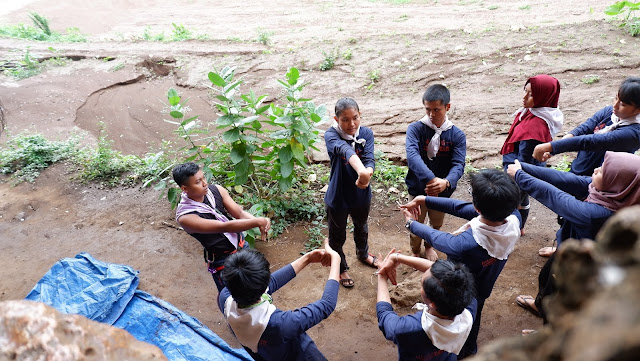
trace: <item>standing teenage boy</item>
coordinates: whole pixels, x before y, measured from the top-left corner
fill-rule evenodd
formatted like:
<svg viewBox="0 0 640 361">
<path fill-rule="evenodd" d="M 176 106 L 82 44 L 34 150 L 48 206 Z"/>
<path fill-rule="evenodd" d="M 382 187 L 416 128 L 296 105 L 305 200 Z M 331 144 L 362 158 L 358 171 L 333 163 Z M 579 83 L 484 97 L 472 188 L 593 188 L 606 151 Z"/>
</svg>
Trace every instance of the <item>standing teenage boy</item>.
<svg viewBox="0 0 640 361">
<path fill-rule="evenodd" d="M 447 113 L 450 108 L 450 92 L 444 85 L 436 84 L 429 87 L 425 92 L 422 99 L 426 114 L 423 118 L 409 125 L 406 135 L 406 156 L 409 169 L 405 180 L 408 190 L 410 200 L 422 195 L 448 197 L 453 193 L 464 171 L 466 152 L 466 135 L 448 119 Z M 434 210 L 427 209 L 423 207 L 417 220 L 422 224 L 428 215 L 431 227 L 437 230 L 443 225 L 444 213 Z M 419 257 L 421 253 L 421 238 L 410 233 L 410 242 L 413 255 Z M 427 258 L 433 260 L 437 259 L 437 255 L 431 247 L 427 246 L 425 252 Z"/>
<path fill-rule="evenodd" d="M 260 229 L 262 240 L 266 240 L 267 233 L 270 227 L 270 219 L 261 217 L 255 217 L 242 209 L 230 196 L 226 189 L 218 185 L 208 185 L 203 172 L 196 163 L 184 163 L 176 166 L 173 170 L 174 181 L 179 185 L 182 191 L 181 199 L 176 211 L 176 220 L 185 231 L 195 238 L 203 245 L 205 261 L 219 291 L 223 288 L 224 284 L 219 273 L 224 267 L 224 261 L 231 254 L 247 246 L 243 236 L 242 232 L 256 227 Z"/>
</svg>

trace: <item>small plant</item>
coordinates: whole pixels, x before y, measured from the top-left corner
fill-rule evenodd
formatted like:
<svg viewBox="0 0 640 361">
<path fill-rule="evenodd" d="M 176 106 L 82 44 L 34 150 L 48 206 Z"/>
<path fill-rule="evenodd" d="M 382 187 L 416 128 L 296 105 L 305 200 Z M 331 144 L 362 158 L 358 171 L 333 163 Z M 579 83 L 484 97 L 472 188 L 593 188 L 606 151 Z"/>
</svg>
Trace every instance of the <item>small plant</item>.
<svg viewBox="0 0 640 361">
<path fill-rule="evenodd" d="M 54 56 L 49 59 L 49 62 L 57 66 L 62 66 L 66 65 L 67 59 L 67 58 L 60 55 L 60 51 L 57 50 L 52 47 L 49 47 L 48 50 L 55 54 Z"/>
<path fill-rule="evenodd" d="M 640 18 L 635 15 L 635 11 L 640 10 L 640 2 L 621 1 L 609 6 L 604 10 L 605 14 L 609 15 L 615 18 L 618 18 L 618 16 L 624 14 L 621 22 L 620 27 L 625 28 L 629 32 L 631 36 L 638 36 L 640 33 Z"/>
<path fill-rule="evenodd" d="M 3 66 L 3 72 L 8 75 L 18 79 L 22 79 L 30 77 L 38 74 L 42 71 L 42 67 L 40 63 L 30 55 L 29 48 L 27 48 L 24 57 L 16 64 L 10 64 L 8 63 Z"/>
<path fill-rule="evenodd" d="M 41 171 L 45 169 L 52 164 L 74 157 L 76 153 L 77 142 L 77 138 L 73 137 L 66 141 L 48 141 L 43 135 L 37 134 L 35 135 L 21 135 L 8 141 L 5 148 L 0 150 L 0 172 L 4 174 L 12 174 L 14 184 L 24 181 L 33 182 L 37 178 Z"/>
<path fill-rule="evenodd" d="M 263 31 L 259 31 L 258 37 L 257 41 L 262 44 L 265 45 L 271 45 L 271 36 L 274 34 L 271 32 Z"/>
<path fill-rule="evenodd" d="M 353 55 L 352 54 L 352 49 L 347 49 L 342 55 L 342 57 L 346 60 L 351 60 Z"/>
<path fill-rule="evenodd" d="M 111 68 L 111 71 L 115 72 L 120 70 L 124 68 L 125 66 L 125 64 L 123 63 L 119 63 L 117 64 Z"/>
<path fill-rule="evenodd" d="M 368 73 L 368 78 L 370 79 L 370 83 L 367 87 L 367 90 L 370 90 L 380 79 L 380 72 L 378 69 L 374 69 Z"/>
<path fill-rule="evenodd" d="M 566 172 L 570 171 L 571 167 L 571 162 L 567 156 L 565 155 L 564 154 L 561 161 L 551 167 L 553 169 L 561 171 Z"/>
<path fill-rule="evenodd" d="M 519 9 L 522 10 L 529 10 L 531 9 L 531 5 L 522 5 L 524 6 L 520 6 Z"/>
<path fill-rule="evenodd" d="M 30 12 L 29 17 L 33 22 L 42 32 L 48 36 L 49 36 L 53 35 L 49 27 L 48 20 L 44 17 L 40 15 L 35 12 Z"/>
<path fill-rule="evenodd" d="M 598 75 L 586 75 L 580 80 L 585 84 L 590 85 L 596 83 L 600 81 L 600 79 Z"/>
<path fill-rule="evenodd" d="M 324 59 L 319 68 L 322 71 L 326 71 L 334 68 L 335 64 L 335 63 L 339 58 L 339 53 L 337 49 L 334 49 L 334 50 L 328 53 L 323 51 L 323 53 Z"/>
<path fill-rule="evenodd" d="M 471 157 L 466 155 L 465 160 L 464 174 L 468 174 L 477 172 L 479 169 L 473 166 Z"/>
<path fill-rule="evenodd" d="M 495 10 L 499 8 L 497 5 L 492 5 L 488 7 L 488 10 Z"/>
<path fill-rule="evenodd" d="M 172 24 L 173 28 L 172 33 L 173 33 L 172 38 L 173 41 L 183 41 L 192 38 L 192 34 L 190 30 L 187 29 L 184 25 L 180 24 L 180 25 L 173 23 Z"/>
</svg>

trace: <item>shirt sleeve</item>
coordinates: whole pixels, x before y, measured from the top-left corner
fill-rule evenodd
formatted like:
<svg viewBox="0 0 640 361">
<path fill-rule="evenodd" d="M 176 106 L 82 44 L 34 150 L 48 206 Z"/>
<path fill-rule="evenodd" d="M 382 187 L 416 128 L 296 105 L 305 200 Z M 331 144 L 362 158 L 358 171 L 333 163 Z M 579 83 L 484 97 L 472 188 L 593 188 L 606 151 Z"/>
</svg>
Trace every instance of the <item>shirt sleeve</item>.
<svg viewBox="0 0 640 361">
<path fill-rule="evenodd" d="M 580 150 L 597 152 L 602 151 L 629 151 L 629 149 L 637 149 L 640 145 L 640 131 L 634 126 L 625 126 L 603 134 L 591 134 L 572 137 L 551 142 L 552 150 L 552 154 L 556 154 Z"/>
<path fill-rule="evenodd" d="M 425 196 L 425 204 L 427 208 L 453 215 L 454 216 L 465 219 L 470 220 L 479 215 L 471 202 L 466 202 L 456 199 L 440 197 Z"/>
<path fill-rule="evenodd" d="M 334 310 L 336 306 L 338 297 L 339 285 L 337 281 L 330 279 L 327 282 L 321 299 L 306 306 L 298 309 L 283 312 L 282 317 L 282 330 L 284 338 L 291 338 L 296 337 L 307 330 L 320 322 L 329 316 Z"/>
<path fill-rule="evenodd" d="M 293 279 L 296 275 L 295 271 L 291 265 L 292 264 L 288 264 L 275 272 L 272 273 L 270 278 L 269 289 L 268 293 L 271 294 L 275 292 L 280 288 Z"/>
<path fill-rule="evenodd" d="M 466 251 L 477 246 L 477 244 L 469 231 L 462 232 L 461 234 L 453 235 L 449 233 L 436 230 L 429 226 L 418 222 L 412 222 L 410 228 L 411 232 L 423 239 L 437 250 L 443 252 L 449 256 L 461 256 Z"/>
<path fill-rule="evenodd" d="M 406 141 L 405 145 L 408 169 L 410 168 L 416 176 L 420 182 L 427 183 L 433 179 L 435 175 L 424 162 L 420 154 L 420 146 L 418 123 L 413 123 L 408 126 L 406 137 Z M 454 184 L 449 180 L 452 185 Z"/>
<path fill-rule="evenodd" d="M 609 106 L 601 109 L 595 113 L 586 121 L 572 130 L 571 129 L 570 134 L 577 136 L 589 134 L 593 134 L 595 128 L 602 120 L 606 118 L 606 113 L 610 114 Z"/>
<path fill-rule="evenodd" d="M 594 220 L 604 218 L 611 212 L 598 204 L 578 200 L 572 195 L 557 188 L 553 185 L 542 180 L 537 179 L 521 170 L 518 170 L 515 177 L 518 184 L 522 189 L 548 208 L 568 221 L 575 224 L 590 227 Z"/>
<path fill-rule="evenodd" d="M 566 192 L 579 199 L 580 200 L 585 199 L 588 195 L 588 187 L 591 182 L 591 177 L 577 175 L 570 172 L 565 172 L 553 169 L 526 164 L 521 164 L 523 170 L 530 175 L 536 178 L 551 184 L 562 191 Z"/>
<path fill-rule="evenodd" d="M 348 160 L 352 155 L 356 154 L 356 153 L 352 146 L 345 140 L 341 138 L 335 129 L 331 128 L 326 131 L 324 137 L 327 150 L 330 155 L 332 154 L 343 157 Z"/>
<path fill-rule="evenodd" d="M 224 307 L 227 298 L 231 296 L 230 292 L 227 287 L 224 287 L 220 292 L 218 296 L 218 304 L 219 308 L 223 314 L 224 316 L 225 312 Z"/>
<path fill-rule="evenodd" d="M 466 136 L 462 131 L 456 128 L 451 129 L 457 129 L 458 131 L 453 147 L 452 156 L 452 167 L 449 172 L 446 178 L 449 182 L 452 189 L 454 189 L 457 187 L 457 183 L 464 173 L 465 164 L 466 160 Z"/>
<path fill-rule="evenodd" d="M 364 148 L 364 152 L 361 154 L 360 158 L 362 162 L 365 167 L 370 167 L 375 170 L 375 161 L 374 136 L 373 131 L 366 127 L 367 130 L 366 135 L 363 137 L 366 141 Z"/>
<path fill-rule="evenodd" d="M 537 145 L 543 143 L 534 139 L 529 140 L 523 140 L 519 142 L 518 160 L 522 163 L 535 164 L 540 163 L 533 157 L 533 153 L 534 149 Z"/>
<path fill-rule="evenodd" d="M 387 302 L 378 302 L 376 305 L 376 309 L 378 321 L 379 328 L 382 332 L 385 338 L 391 341 L 395 341 L 396 335 L 401 332 L 401 329 L 405 327 L 402 317 L 398 316 L 393 310 L 393 308 L 391 304 Z"/>
</svg>

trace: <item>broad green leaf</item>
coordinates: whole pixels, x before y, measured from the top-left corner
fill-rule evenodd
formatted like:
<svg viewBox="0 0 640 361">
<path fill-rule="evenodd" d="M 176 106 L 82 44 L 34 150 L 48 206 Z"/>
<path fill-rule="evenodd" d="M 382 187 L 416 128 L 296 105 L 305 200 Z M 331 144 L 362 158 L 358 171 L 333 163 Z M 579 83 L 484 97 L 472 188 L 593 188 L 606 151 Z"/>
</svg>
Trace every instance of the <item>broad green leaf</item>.
<svg viewBox="0 0 640 361">
<path fill-rule="evenodd" d="M 219 75 L 213 72 L 209 72 L 208 77 L 211 82 L 215 85 L 221 87 L 225 87 L 227 84 L 225 80 Z"/>
<path fill-rule="evenodd" d="M 167 196 L 169 201 L 172 205 L 173 206 L 174 204 L 177 205 L 179 199 L 178 199 L 181 193 L 181 189 L 179 188 L 169 188 L 167 191 Z"/>
<path fill-rule="evenodd" d="M 168 91 L 168 95 L 169 99 L 171 97 L 178 97 L 179 95 L 177 91 L 173 88 L 170 88 Z"/>
<path fill-rule="evenodd" d="M 241 84 L 243 82 L 240 80 L 236 80 L 236 81 L 230 84 L 227 84 L 224 88 L 224 92 L 227 93 L 229 92 Z"/>
<path fill-rule="evenodd" d="M 168 97 L 169 102 L 171 106 L 174 106 L 180 103 L 181 98 L 178 96 L 172 96 Z"/>
<path fill-rule="evenodd" d="M 167 187 L 167 182 L 164 180 L 162 180 L 156 184 L 153 188 L 156 191 L 158 191 Z"/>
<path fill-rule="evenodd" d="M 322 119 L 319 115 L 315 113 L 311 113 L 310 116 L 311 120 L 316 123 L 321 121 Z"/>
<path fill-rule="evenodd" d="M 206 166 L 202 167 L 203 172 L 207 181 L 209 182 L 213 177 L 214 172 L 213 171 L 210 167 Z"/>
<path fill-rule="evenodd" d="M 279 187 L 282 192 L 284 192 L 291 188 L 293 181 L 293 177 L 289 177 L 291 178 L 281 178 L 277 181 L 279 181 Z"/>
<path fill-rule="evenodd" d="M 286 178 L 290 176 L 291 175 L 293 171 L 294 164 L 292 161 L 286 162 L 282 162 L 281 160 L 280 165 L 280 172 L 282 176 L 282 177 Z"/>
<path fill-rule="evenodd" d="M 238 185 L 234 186 L 234 191 L 239 194 L 242 194 L 244 189 L 243 188 L 241 185 Z M 255 213 L 251 213 L 254 214 L 255 216 Z"/>
<path fill-rule="evenodd" d="M 261 141 L 261 139 L 250 135 L 246 135 L 241 133 L 238 138 L 244 142 L 248 142 L 257 143 Z"/>
<path fill-rule="evenodd" d="M 240 129 L 238 128 L 233 128 L 223 133 L 222 137 L 225 142 L 229 143 L 233 143 L 239 140 L 240 138 Z"/>
<path fill-rule="evenodd" d="M 233 163 L 233 164 L 237 164 L 243 160 L 245 158 L 246 154 L 246 148 L 244 144 L 234 144 L 231 150 L 230 157 L 230 158 Z"/>
<path fill-rule="evenodd" d="M 622 1 L 615 4 L 611 5 L 604 10 L 605 14 L 614 16 L 620 14 L 625 6 L 627 2 L 626 1 Z"/>
<path fill-rule="evenodd" d="M 261 114 L 265 111 L 270 108 L 270 105 L 266 105 L 261 107 L 256 110 L 256 114 Z"/>
<path fill-rule="evenodd" d="M 289 115 L 285 116 L 279 117 L 276 119 L 275 119 L 274 123 L 279 124 L 288 124 L 293 122 L 293 120 L 291 116 Z"/>
<path fill-rule="evenodd" d="M 182 112 L 176 111 L 171 111 L 170 114 L 173 118 L 179 119 L 184 117 L 184 114 Z"/>
<path fill-rule="evenodd" d="M 291 144 L 292 153 L 295 158 L 301 161 L 304 161 L 305 157 L 304 150 L 304 148 L 302 144 L 298 142 L 296 142 Z"/>
<path fill-rule="evenodd" d="M 279 158 L 281 163 L 286 163 L 290 162 L 294 155 L 293 153 L 290 145 L 287 145 L 287 146 L 280 149 L 278 153 Z"/>
<path fill-rule="evenodd" d="M 286 75 L 287 80 L 290 85 L 294 85 L 298 82 L 299 76 L 299 72 L 297 68 L 293 67 L 292 68 L 291 67 Z"/>
<path fill-rule="evenodd" d="M 271 133 L 271 137 L 274 139 L 281 139 L 288 138 L 291 133 L 291 131 L 287 129 L 283 129 L 285 130 L 282 130 Z"/>
<path fill-rule="evenodd" d="M 229 102 L 230 101 L 229 99 L 222 95 L 217 95 L 216 98 L 221 101 L 225 102 Z"/>
<path fill-rule="evenodd" d="M 225 114 L 217 119 L 216 123 L 222 127 L 227 126 L 234 124 L 237 118 L 237 115 L 229 114 Z"/>
<path fill-rule="evenodd" d="M 239 125 L 243 125 L 249 123 L 250 123 L 258 119 L 260 117 L 256 116 L 250 116 L 241 120 Z"/>
</svg>

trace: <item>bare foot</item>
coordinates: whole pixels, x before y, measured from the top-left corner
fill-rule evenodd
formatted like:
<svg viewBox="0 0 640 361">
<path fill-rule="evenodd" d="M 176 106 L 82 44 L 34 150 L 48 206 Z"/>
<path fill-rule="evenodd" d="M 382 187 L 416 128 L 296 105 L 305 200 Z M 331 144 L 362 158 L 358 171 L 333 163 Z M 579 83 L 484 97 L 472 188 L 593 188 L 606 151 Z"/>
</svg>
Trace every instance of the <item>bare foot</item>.
<svg viewBox="0 0 640 361">
<path fill-rule="evenodd" d="M 439 259 L 438 255 L 433 247 L 430 247 L 425 249 L 425 258 L 428 260 L 436 262 L 435 261 Z"/>
</svg>

